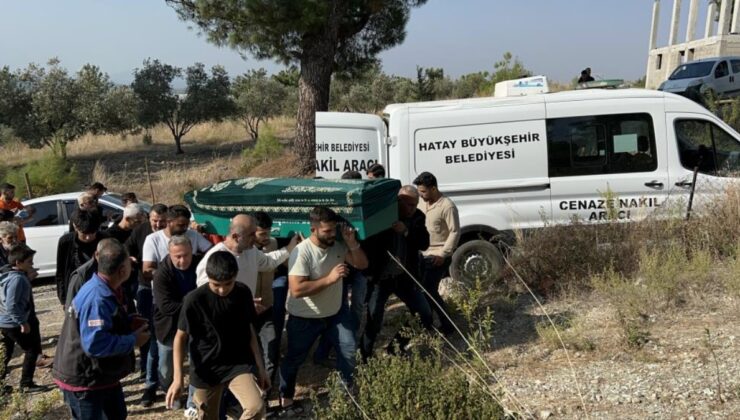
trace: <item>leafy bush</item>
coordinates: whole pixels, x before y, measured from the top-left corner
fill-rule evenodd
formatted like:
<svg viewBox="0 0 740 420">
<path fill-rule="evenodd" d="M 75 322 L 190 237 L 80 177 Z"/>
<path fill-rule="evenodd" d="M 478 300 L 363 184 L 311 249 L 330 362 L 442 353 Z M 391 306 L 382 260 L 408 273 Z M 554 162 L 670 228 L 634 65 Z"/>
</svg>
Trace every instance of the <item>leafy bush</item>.
<svg viewBox="0 0 740 420">
<path fill-rule="evenodd" d="M 58 193 L 71 191 L 77 188 L 78 182 L 78 176 L 76 168 L 63 158 L 56 156 L 52 154 L 48 154 L 42 159 L 28 163 L 19 169 L 9 171 L 6 175 L 7 182 L 16 185 L 18 195 L 21 196 L 25 194 L 25 186 L 24 173 L 28 174 L 31 186 L 31 190 L 34 197 Z"/>
<path fill-rule="evenodd" d="M 245 149 L 242 154 L 243 163 L 241 172 L 246 175 L 254 168 L 261 164 L 281 156 L 283 152 L 283 146 L 274 134 L 273 130 L 265 126 L 255 144 L 254 147 Z"/>
<path fill-rule="evenodd" d="M 355 378 L 355 391 L 350 399 L 346 388 L 335 375 L 329 382 L 328 401 L 315 401 L 314 405 L 316 418 L 328 420 L 345 420 L 369 418 L 378 420 L 419 419 L 497 419 L 504 418 L 504 413 L 502 408 L 489 392 L 488 386 L 469 380 L 466 374 L 459 370 L 449 369 L 444 366 L 439 352 L 422 356 L 417 349 L 408 357 L 392 356 L 381 358 L 371 358 L 367 364 L 357 367 Z"/>
</svg>

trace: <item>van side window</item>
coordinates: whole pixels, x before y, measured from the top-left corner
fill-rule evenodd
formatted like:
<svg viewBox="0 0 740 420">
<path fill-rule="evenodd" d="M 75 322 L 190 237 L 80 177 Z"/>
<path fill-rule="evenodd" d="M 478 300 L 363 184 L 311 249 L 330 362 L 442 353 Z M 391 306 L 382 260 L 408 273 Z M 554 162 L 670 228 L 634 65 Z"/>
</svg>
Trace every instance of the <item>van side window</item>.
<svg viewBox="0 0 740 420">
<path fill-rule="evenodd" d="M 657 168 L 657 160 L 655 150 L 655 143 L 652 120 L 649 114 L 621 114 L 612 115 L 551 119 L 547 121 L 549 176 L 554 177 L 562 176 L 595 175 L 614 173 L 651 172 Z"/>
<path fill-rule="evenodd" d="M 729 74 L 729 70 L 728 65 L 726 61 L 722 61 L 716 66 L 714 74 L 715 78 L 720 78 L 728 75 Z"/>
<path fill-rule="evenodd" d="M 693 170 L 698 167 L 699 172 L 710 175 L 721 176 L 737 176 L 740 171 L 740 143 L 733 137 L 721 128 L 709 121 L 701 120 L 677 120 L 675 126 L 680 159 L 683 167 L 689 170 Z"/>
</svg>

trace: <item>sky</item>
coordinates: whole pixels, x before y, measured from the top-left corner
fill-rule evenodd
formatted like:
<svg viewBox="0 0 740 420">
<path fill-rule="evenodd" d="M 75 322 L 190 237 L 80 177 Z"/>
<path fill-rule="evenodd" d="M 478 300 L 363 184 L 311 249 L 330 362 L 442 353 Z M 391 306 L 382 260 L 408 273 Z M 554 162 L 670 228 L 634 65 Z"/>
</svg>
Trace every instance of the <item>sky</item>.
<svg viewBox="0 0 740 420">
<path fill-rule="evenodd" d="M 416 66 L 444 68 L 446 74 L 456 78 L 463 74 L 485 70 L 492 71 L 505 52 L 510 52 L 535 74 L 542 74 L 555 81 L 570 82 L 584 67 L 590 67 L 597 78 L 634 80 L 645 76 L 653 0 L 429 0 L 424 6 L 412 9 L 405 42 L 379 55 L 386 73 L 404 76 L 416 76 Z M 45 64 L 51 57 L 60 58 L 62 66 L 74 72 L 87 62 L 97 65 L 118 84 L 132 81 L 132 73 L 148 56 L 184 68 L 198 61 L 210 66 L 220 64 L 233 76 L 261 67 L 273 74 L 285 67 L 273 62 L 244 59 L 235 51 L 210 44 L 189 22 L 181 21 L 164 0 L 0 0 L 0 66 L 22 68 L 31 63 Z M 661 0 L 658 46 L 667 44 L 673 0 Z M 684 40 L 689 0 L 683 0 L 679 40 Z M 701 0 L 697 34 L 704 33 L 706 1 Z"/>
</svg>

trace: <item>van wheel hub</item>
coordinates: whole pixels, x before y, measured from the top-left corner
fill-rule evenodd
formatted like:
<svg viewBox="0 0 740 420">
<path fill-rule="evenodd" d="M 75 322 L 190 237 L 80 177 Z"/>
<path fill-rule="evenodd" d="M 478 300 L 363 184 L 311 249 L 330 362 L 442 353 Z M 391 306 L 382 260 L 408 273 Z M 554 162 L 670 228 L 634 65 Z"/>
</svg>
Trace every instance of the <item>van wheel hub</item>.
<svg viewBox="0 0 740 420">
<path fill-rule="evenodd" d="M 490 242 L 483 240 L 474 240 L 461 244 L 453 254 L 450 269 L 450 273 L 454 280 L 472 286 L 477 280 L 485 282 L 495 280 L 502 268 L 502 257 L 500 251 Z"/>
<path fill-rule="evenodd" d="M 477 252 L 472 252 L 466 256 L 463 265 L 463 271 L 466 277 L 473 278 L 487 278 L 491 272 L 491 265 L 481 253 Z"/>
</svg>

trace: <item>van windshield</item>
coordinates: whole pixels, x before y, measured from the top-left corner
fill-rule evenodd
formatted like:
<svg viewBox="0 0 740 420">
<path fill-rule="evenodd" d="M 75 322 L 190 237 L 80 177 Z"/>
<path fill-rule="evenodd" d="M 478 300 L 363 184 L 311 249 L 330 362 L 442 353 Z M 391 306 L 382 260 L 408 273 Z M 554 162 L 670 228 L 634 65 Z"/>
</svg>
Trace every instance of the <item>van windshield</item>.
<svg viewBox="0 0 740 420">
<path fill-rule="evenodd" d="M 669 78 L 669 80 L 673 80 L 693 78 L 701 77 L 709 75 L 715 62 L 712 61 L 708 62 L 702 62 L 685 64 L 680 66 L 673 72 Z"/>
</svg>

